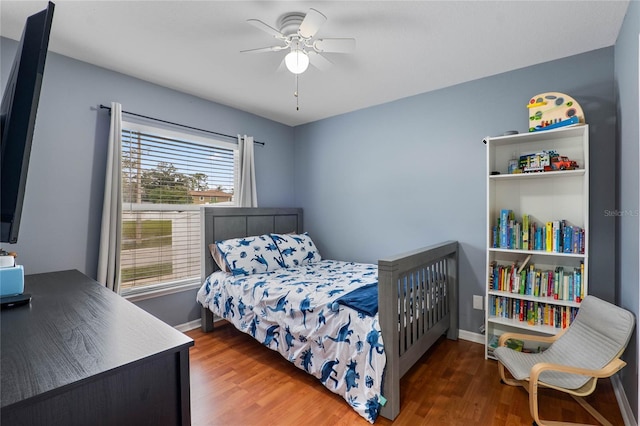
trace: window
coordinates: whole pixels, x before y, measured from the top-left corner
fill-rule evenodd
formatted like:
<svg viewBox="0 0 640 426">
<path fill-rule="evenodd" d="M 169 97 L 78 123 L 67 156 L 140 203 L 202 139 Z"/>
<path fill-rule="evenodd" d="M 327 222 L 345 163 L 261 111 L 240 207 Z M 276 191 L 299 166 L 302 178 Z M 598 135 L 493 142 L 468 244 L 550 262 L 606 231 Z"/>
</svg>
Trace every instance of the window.
<svg viewBox="0 0 640 426">
<path fill-rule="evenodd" d="M 235 205 L 234 195 L 237 184 L 238 146 L 235 144 L 123 121 L 122 140 L 122 200 L 123 204 L 121 260 L 121 294 L 126 295 L 164 291 L 190 285 L 197 286 L 200 280 L 200 226 L 199 209 L 203 202 L 208 193 L 227 195 L 216 205 Z"/>
</svg>

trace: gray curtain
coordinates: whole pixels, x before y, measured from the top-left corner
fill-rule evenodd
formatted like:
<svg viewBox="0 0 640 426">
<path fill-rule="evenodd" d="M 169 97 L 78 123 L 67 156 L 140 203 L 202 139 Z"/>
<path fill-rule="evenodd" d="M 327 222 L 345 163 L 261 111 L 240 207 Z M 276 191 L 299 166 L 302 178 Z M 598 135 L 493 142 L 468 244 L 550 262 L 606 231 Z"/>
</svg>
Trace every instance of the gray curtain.
<svg viewBox="0 0 640 426">
<path fill-rule="evenodd" d="M 121 234 L 122 205 L 121 194 L 121 143 L 122 121 L 122 108 L 120 103 L 111 102 L 111 121 L 108 145 L 107 165 L 106 169 L 104 197 L 97 278 L 99 282 L 115 292 L 119 292 L 120 280 L 120 260 Z"/>
<path fill-rule="evenodd" d="M 240 167 L 239 174 L 240 178 L 238 194 L 238 207 L 258 207 L 257 199 L 254 158 L 254 141 L 253 137 L 244 135 L 244 137 L 238 135 L 238 139 L 240 159 Z"/>
</svg>

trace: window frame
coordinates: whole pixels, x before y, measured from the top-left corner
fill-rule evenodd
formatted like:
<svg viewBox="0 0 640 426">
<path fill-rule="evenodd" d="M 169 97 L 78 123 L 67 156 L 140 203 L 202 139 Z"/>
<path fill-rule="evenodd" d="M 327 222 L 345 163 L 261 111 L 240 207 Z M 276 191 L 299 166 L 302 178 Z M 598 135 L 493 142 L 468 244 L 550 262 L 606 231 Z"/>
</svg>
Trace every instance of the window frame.
<svg viewBox="0 0 640 426">
<path fill-rule="evenodd" d="M 184 142 L 185 144 L 202 145 L 214 148 L 233 150 L 234 174 L 233 184 L 234 196 L 236 195 L 239 185 L 240 174 L 239 147 L 237 143 L 223 141 L 211 136 L 202 136 L 196 131 L 178 131 L 128 120 L 122 120 L 121 135 L 128 131 L 149 134 Z M 177 280 L 123 289 L 120 287 L 119 294 L 131 301 L 135 301 L 167 295 L 201 287 L 200 276 L 196 278 L 185 278 Z M 152 203 L 142 204 L 122 202 L 122 211 L 190 211 L 200 211 L 204 205 L 196 203 L 186 204 L 174 204 Z M 216 203 L 217 206 L 235 207 L 238 205 L 234 197 L 232 201 Z M 200 253 L 197 260 L 202 261 Z M 120 174 L 122 179 L 123 173 L 121 169 Z M 123 269 L 120 264 L 120 274 Z M 121 227 L 124 220 L 121 218 Z M 122 253 L 118 253 L 119 258 Z"/>
</svg>

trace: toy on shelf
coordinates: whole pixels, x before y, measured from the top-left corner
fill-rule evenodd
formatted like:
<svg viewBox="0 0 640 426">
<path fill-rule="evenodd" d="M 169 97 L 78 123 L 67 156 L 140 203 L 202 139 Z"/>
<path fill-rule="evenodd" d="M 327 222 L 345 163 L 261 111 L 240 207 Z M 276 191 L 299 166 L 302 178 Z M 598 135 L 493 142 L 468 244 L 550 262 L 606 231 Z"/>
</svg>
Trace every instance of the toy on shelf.
<svg viewBox="0 0 640 426">
<path fill-rule="evenodd" d="M 549 150 L 520 156 L 517 170 L 512 173 L 525 173 L 550 171 L 571 170 L 578 169 L 579 167 L 576 161 L 571 160 L 565 156 L 560 156 L 555 150 Z"/>
<path fill-rule="evenodd" d="M 577 102 L 572 98 L 565 94 L 557 92 L 548 92 L 532 97 L 527 106 L 529 110 L 529 132 L 548 130 L 555 128 L 578 124 L 585 122 L 583 110 Z"/>
<path fill-rule="evenodd" d="M 556 156 L 551 158 L 551 166 L 552 170 L 573 170 L 578 168 L 577 162 L 572 160 L 565 156 Z"/>
</svg>

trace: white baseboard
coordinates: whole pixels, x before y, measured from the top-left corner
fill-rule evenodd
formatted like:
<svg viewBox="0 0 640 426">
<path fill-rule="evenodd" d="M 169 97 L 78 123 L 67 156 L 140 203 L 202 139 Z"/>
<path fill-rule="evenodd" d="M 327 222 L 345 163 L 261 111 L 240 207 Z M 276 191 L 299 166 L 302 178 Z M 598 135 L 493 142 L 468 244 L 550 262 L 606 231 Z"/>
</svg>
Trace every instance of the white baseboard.
<svg viewBox="0 0 640 426">
<path fill-rule="evenodd" d="M 201 319 L 197 319 L 192 321 L 174 326 L 174 328 L 183 333 L 200 327 L 201 323 Z"/>
<path fill-rule="evenodd" d="M 482 334 L 471 332 L 464 330 L 459 330 L 458 337 L 463 340 L 469 341 L 485 345 L 485 336 Z"/>
<path fill-rule="evenodd" d="M 633 411 L 626 396 L 623 385 L 617 373 L 610 378 L 611 382 L 621 413 L 625 426 L 639 426 L 634 417 Z"/>
</svg>

